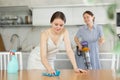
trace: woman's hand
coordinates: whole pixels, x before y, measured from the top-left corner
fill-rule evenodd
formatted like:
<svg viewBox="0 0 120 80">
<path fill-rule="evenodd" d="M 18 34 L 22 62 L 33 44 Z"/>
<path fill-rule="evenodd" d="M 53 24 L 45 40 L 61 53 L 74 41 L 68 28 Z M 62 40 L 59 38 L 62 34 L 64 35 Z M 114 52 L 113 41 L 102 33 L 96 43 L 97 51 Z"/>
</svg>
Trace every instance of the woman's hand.
<svg viewBox="0 0 120 80">
<path fill-rule="evenodd" d="M 87 71 L 82 69 L 74 69 L 75 72 L 80 73 L 87 73 Z"/>
<path fill-rule="evenodd" d="M 47 73 L 54 74 L 55 74 L 55 71 L 52 69 L 51 69 L 47 71 L 49 72 Z"/>
<path fill-rule="evenodd" d="M 104 37 L 100 37 L 98 41 L 99 43 L 99 45 L 101 45 L 105 42 Z"/>
<path fill-rule="evenodd" d="M 79 52 L 80 51 L 82 50 L 82 46 L 80 44 L 78 47 Z"/>
</svg>

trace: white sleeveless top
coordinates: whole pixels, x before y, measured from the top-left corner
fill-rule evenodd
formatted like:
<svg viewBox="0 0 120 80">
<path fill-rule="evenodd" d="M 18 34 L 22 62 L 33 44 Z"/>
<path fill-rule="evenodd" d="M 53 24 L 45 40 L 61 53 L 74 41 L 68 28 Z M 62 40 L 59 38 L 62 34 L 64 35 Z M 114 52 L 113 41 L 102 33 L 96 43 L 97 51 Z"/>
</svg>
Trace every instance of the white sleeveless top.
<svg viewBox="0 0 120 80">
<path fill-rule="evenodd" d="M 54 43 L 50 37 L 48 38 L 47 47 L 47 58 L 49 63 L 52 67 L 54 70 L 54 61 L 56 58 L 56 54 L 59 53 L 59 49 L 61 42 L 62 44 L 63 39 L 63 35 L 62 34 L 57 44 Z M 27 68 L 30 69 L 39 69 L 44 70 L 45 68 L 42 63 L 41 61 L 40 52 L 40 47 L 38 46 L 32 50 L 29 56 L 28 60 L 28 64 Z"/>
</svg>

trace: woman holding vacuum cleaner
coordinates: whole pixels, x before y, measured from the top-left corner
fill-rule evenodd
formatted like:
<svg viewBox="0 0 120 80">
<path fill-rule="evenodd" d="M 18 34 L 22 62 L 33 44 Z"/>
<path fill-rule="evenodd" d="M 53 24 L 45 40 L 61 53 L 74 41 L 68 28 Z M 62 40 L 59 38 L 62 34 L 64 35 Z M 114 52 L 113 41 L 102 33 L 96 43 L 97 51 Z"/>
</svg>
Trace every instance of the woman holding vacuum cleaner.
<svg viewBox="0 0 120 80">
<path fill-rule="evenodd" d="M 78 48 L 77 47 L 76 54 L 76 59 L 78 67 L 82 69 L 89 69 L 84 62 L 85 62 L 85 57 L 83 56 L 82 49 L 84 47 L 88 47 L 89 51 L 88 49 L 89 56 L 86 57 L 91 58 L 87 61 L 89 62 L 91 66 L 90 70 L 91 69 L 100 69 L 99 53 L 99 45 L 103 44 L 104 40 L 104 36 L 102 28 L 102 26 L 94 23 L 95 18 L 93 13 L 90 11 L 85 11 L 83 14 L 84 22 L 87 24 L 85 25 L 80 27 L 75 37 L 74 38 L 74 39 L 76 43 Z M 89 61 L 90 59 L 90 62 Z"/>
</svg>

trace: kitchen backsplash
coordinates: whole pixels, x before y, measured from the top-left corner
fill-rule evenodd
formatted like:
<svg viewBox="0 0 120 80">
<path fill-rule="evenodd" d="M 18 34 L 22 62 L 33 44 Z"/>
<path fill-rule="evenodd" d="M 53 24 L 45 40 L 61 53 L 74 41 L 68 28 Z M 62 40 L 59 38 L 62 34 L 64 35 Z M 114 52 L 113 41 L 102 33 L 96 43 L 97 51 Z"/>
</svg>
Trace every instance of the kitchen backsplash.
<svg viewBox="0 0 120 80">
<path fill-rule="evenodd" d="M 25 27 L 23 26 L 19 27 L 21 26 L 17 27 L 11 27 L 7 26 L 9 27 L 0 27 L 0 32 L 2 36 L 6 50 L 7 51 L 9 51 L 11 49 L 15 49 L 23 51 L 31 51 L 35 46 L 39 46 L 40 38 L 40 32 L 50 27 L 47 26 L 37 27 L 32 26 L 34 27 Z M 106 40 L 104 44 L 102 45 L 104 46 L 100 46 L 100 51 L 103 52 L 110 52 L 112 50 L 114 43 L 114 38 L 109 35 L 107 38 L 105 36 L 105 40 Z M 75 49 L 76 45 L 74 41 L 74 37 L 76 33 L 78 30 L 79 26 L 66 26 L 66 27 L 68 30 L 69 31 L 71 44 L 73 49 Z M 61 46 L 61 50 L 65 50 L 64 46 L 64 42 Z"/>
</svg>

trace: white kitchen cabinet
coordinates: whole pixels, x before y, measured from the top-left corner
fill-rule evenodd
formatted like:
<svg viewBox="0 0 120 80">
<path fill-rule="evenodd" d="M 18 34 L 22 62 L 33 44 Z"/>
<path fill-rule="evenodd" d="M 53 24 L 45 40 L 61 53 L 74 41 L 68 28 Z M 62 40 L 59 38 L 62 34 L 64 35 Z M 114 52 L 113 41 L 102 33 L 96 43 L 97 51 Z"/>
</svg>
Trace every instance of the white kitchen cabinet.
<svg viewBox="0 0 120 80">
<path fill-rule="evenodd" d="M 33 15 L 33 19 L 32 17 L 33 25 L 35 26 L 46 25 L 50 25 L 50 19 L 53 13 L 57 11 L 61 11 L 65 14 L 66 18 L 67 22 L 66 20 L 66 25 L 83 25 L 84 23 L 83 16 L 83 12 L 87 10 L 89 10 L 93 12 L 95 16 L 95 22 L 99 24 L 105 24 L 109 22 L 109 20 L 107 18 L 107 11 L 106 11 L 108 6 L 110 5 L 90 5 L 92 6 L 88 5 L 84 6 L 86 5 L 79 6 L 81 5 L 74 6 L 70 5 L 72 6 L 58 6 L 42 7 L 33 7 L 32 9 Z"/>
<path fill-rule="evenodd" d="M 83 13 L 87 10 L 91 11 L 91 13 L 92 11 L 95 17 L 95 22 L 99 24 L 106 24 L 108 20 L 107 17 L 107 15 L 106 10 L 107 6 L 83 6 L 81 7 L 73 7 L 72 10 L 72 16 L 73 20 L 72 18 L 73 22 L 72 20 L 74 26 L 75 25 L 79 25 L 84 24 L 83 15 Z"/>
<path fill-rule="evenodd" d="M 32 10 L 33 14 L 33 25 L 49 25 L 50 24 L 50 20 L 53 13 L 57 11 L 61 11 L 65 13 L 63 14 L 68 14 L 64 16 L 66 16 L 66 20 L 67 20 L 66 24 L 68 24 L 72 23 L 72 19 L 71 16 L 72 18 L 71 9 L 73 8 L 67 8 L 61 7 L 63 8 L 57 7 L 59 8 L 51 7 L 53 8 L 47 7 L 49 8 L 35 8 Z"/>
</svg>

